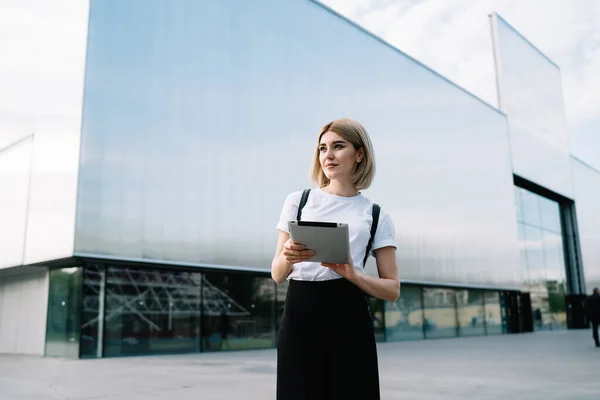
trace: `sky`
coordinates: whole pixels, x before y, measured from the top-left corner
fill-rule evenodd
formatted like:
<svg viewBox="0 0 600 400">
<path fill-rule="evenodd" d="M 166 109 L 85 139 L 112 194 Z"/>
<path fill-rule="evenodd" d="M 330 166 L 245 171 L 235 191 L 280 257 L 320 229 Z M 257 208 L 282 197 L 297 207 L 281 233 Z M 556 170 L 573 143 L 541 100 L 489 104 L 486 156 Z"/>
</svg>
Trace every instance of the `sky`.
<svg viewBox="0 0 600 400">
<path fill-rule="evenodd" d="M 572 152 L 589 164 L 600 170 L 600 0 L 322 0 L 325 4 L 362 26 L 492 105 L 497 106 L 494 65 L 488 14 L 497 12 L 552 60 L 561 67 L 564 99 Z M 10 127 L 23 126 L 22 120 L 15 116 L 22 115 L 24 120 L 33 109 L 75 120 L 81 116 L 70 114 L 80 109 L 87 24 L 88 1 L 78 0 L 0 0 L 0 91 L 11 95 L 0 97 L 0 148 L 23 135 Z M 29 131 L 35 131 L 35 121 L 27 121 Z M 54 98 L 50 104 L 45 98 Z"/>
<path fill-rule="evenodd" d="M 567 122 L 572 154 L 600 170 L 600 1 L 593 0 L 352 0 L 321 0 L 328 6 L 497 108 L 497 97 L 490 27 L 488 15 L 495 11 L 561 68 L 562 82 Z"/>
</svg>

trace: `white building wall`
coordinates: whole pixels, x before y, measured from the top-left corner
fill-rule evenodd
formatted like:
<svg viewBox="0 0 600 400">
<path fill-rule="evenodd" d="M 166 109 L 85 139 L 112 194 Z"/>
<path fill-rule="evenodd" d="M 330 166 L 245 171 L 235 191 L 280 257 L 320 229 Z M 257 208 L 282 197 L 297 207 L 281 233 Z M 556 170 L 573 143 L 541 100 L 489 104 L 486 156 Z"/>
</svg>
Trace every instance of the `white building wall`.
<svg viewBox="0 0 600 400">
<path fill-rule="evenodd" d="M 25 2 L 14 1 L 0 2 L 0 38 L 18 38 L 18 40 L 0 40 L 0 171 L 0 269 L 71 256 L 73 252 L 79 145 L 81 119 L 89 2 L 77 0 L 34 0 Z"/>
<path fill-rule="evenodd" d="M 24 270 L 27 272 L 16 275 L 0 275 L 0 353 L 39 355 L 44 356 L 47 306 L 48 294 L 48 270 L 39 268 Z"/>
</svg>

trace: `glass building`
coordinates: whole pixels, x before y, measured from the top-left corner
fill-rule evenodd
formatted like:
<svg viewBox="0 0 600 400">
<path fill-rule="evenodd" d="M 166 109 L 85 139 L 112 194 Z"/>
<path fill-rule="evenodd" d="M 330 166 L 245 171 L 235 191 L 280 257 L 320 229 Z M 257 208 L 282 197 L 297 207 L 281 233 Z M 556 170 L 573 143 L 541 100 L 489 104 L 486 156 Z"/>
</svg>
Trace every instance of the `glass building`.
<svg viewBox="0 0 600 400">
<path fill-rule="evenodd" d="M 379 342 L 518 333 L 584 327 L 580 297 L 600 283 L 600 173 L 570 154 L 559 68 L 498 15 L 490 15 L 498 86 L 498 107 L 490 105 L 318 2 L 309 0 L 201 1 L 92 0 L 77 10 L 76 24 L 67 55 L 52 57 L 59 43 L 40 36 L 30 40 L 27 50 L 48 52 L 45 66 L 54 79 L 16 81 L 17 90 L 0 94 L 0 352 L 79 358 L 274 348 L 287 285 L 275 285 L 269 274 L 277 237 L 275 226 L 286 194 L 311 185 L 306 179 L 317 129 L 331 119 L 347 116 L 360 120 L 371 133 L 378 164 L 377 178 L 365 195 L 377 201 L 395 220 L 402 293 L 396 303 L 370 299 L 374 327 Z M 67 57 L 81 68 L 64 70 L 59 63 Z M 373 258 L 366 269 L 376 274 Z"/>
</svg>

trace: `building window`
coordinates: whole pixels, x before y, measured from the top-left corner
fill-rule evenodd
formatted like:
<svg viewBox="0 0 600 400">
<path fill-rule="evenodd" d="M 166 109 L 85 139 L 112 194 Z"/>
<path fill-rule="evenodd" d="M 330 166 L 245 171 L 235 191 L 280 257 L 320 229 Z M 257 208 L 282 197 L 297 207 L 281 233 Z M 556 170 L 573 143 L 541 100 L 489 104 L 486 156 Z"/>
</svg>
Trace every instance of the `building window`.
<svg viewBox="0 0 600 400">
<path fill-rule="evenodd" d="M 457 317 L 455 291 L 451 289 L 437 288 L 424 288 L 423 293 L 425 314 L 424 325 L 425 338 L 434 338 L 453 337 L 457 336 Z"/>
<path fill-rule="evenodd" d="M 182 271 L 114 266 L 109 266 L 106 270 L 104 330 L 104 356 L 111 356 L 196 352 L 200 351 L 200 298 L 202 274 Z"/>
<path fill-rule="evenodd" d="M 203 351 L 220 351 L 271 348 L 275 346 L 275 284 L 270 277 L 255 276 L 239 273 L 230 273 L 224 272 L 208 272 L 203 274 L 202 296 L 203 306 L 202 337 Z"/>
<path fill-rule="evenodd" d="M 561 209 L 559 203 L 522 188 L 516 187 L 515 193 L 519 234 L 520 259 L 524 280 L 524 290 L 530 292 L 534 330 L 566 329 L 566 315 L 564 301 L 566 290 L 566 275 L 563 245 L 565 241 L 561 224 Z"/>
<path fill-rule="evenodd" d="M 422 288 L 415 286 L 402 286 L 400 296 L 394 303 L 385 301 L 385 314 L 386 336 L 386 341 L 398 341 L 423 339 L 423 319 L 422 296 Z"/>
</svg>

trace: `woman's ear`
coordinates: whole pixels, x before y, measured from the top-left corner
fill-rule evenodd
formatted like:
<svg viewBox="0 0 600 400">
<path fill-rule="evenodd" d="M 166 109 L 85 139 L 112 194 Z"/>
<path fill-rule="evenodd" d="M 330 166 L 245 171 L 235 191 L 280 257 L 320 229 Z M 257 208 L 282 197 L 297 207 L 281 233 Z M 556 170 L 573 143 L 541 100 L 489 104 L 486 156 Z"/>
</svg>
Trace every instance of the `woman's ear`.
<svg viewBox="0 0 600 400">
<path fill-rule="evenodd" d="M 361 147 L 358 151 L 357 159 L 356 162 L 359 163 L 364 159 L 364 156 L 365 152 L 364 147 Z"/>
</svg>

